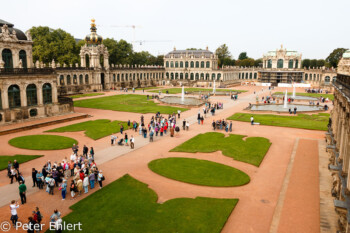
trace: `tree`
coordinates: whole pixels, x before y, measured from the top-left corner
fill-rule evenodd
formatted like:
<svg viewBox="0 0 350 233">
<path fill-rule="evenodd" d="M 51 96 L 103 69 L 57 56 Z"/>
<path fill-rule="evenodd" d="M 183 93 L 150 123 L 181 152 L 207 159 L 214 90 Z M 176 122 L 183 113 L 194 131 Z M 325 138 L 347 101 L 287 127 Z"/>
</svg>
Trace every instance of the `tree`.
<svg viewBox="0 0 350 233">
<path fill-rule="evenodd" d="M 260 57 L 259 59 L 256 59 L 254 63 L 254 66 L 257 67 L 262 67 L 263 61 Z"/>
<path fill-rule="evenodd" d="M 348 50 L 344 48 L 336 48 L 338 49 L 334 49 L 332 53 L 326 58 L 326 62 L 330 63 L 331 66 L 335 68 L 336 68 L 340 59 L 341 59 L 344 52 Z"/>
<path fill-rule="evenodd" d="M 231 61 L 231 53 L 230 53 L 228 48 L 226 44 L 224 44 L 222 45 L 216 49 L 215 53 L 218 57 L 218 65 L 220 66 L 224 64 L 224 59 L 227 64 L 228 60 L 226 59 L 230 59 Z"/>
<path fill-rule="evenodd" d="M 246 52 L 242 52 L 241 54 L 240 52 L 238 59 L 241 60 L 248 59 L 247 53 Z"/>
<path fill-rule="evenodd" d="M 303 60 L 302 61 L 302 66 L 303 68 L 307 68 L 310 67 L 310 59 L 305 59 Z"/>
<path fill-rule="evenodd" d="M 132 64 L 132 59 L 133 49 L 132 44 L 129 43 L 124 40 L 120 39 L 122 40 L 117 41 L 112 38 L 107 38 L 103 40 L 103 44 L 108 48 L 109 56 L 109 60 L 110 64 L 116 64 L 114 65 L 123 64 Z"/>
<path fill-rule="evenodd" d="M 318 67 L 322 67 L 325 66 L 326 63 L 324 59 L 321 59 L 317 60 L 316 66 Z"/>
<path fill-rule="evenodd" d="M 33 41 L 33 61 L 39 60 L 47 64 L 54 59 L 58 63 L 72 64 L 79 63 L 79 56 L 77 52 L 78 48 L 77 44 L 73 36 L 61 29 L 54 30 L 48 27 L 38 26 L 40 27 L 31 27 L 30 31 Z"/>
<path fill-rule="evenodd" d="M 251 58 L 246 58 L 248 59 L 238 60 L 236 61 L 236 65 L 239 66 L 247 67 L 251 67 L 255 66 L 255 60 Z"/>
</svg>

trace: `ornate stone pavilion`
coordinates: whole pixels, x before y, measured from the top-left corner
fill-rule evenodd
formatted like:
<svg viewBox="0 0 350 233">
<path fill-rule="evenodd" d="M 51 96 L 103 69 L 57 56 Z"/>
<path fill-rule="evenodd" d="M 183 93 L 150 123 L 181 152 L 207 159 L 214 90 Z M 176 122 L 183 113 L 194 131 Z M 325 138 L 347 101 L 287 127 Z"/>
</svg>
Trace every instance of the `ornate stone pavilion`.
<svg viewBox="0 0 350 233">
<path fill-rule="evenodd" d="M 1 54 L 0 61 L 0 125 L 7 123 L 16 122 L 26 119 L 36 117 L 50 116 L 62 113 L 69 112 L 73 110 L 72 102 L 58 98 L 56 76 L 53 69 L 49 68 L 33 68 L 32 53 L 32 41 L 29 33 L 25 34 L 21 31 L 13 27 L 14 25 L 0 19 L 0 50 Z"/>
<path fill-rule="evenodd" d="M 343 56 L 338 65 L 337 78 L 333 80 L 334 92 L 334 107 L 332 111 L 329 126 L 329 131 L 327 134 L 327 140 L 328 144 L 327 149 L 330 155 L 329 169 L 332 171 L 333 181 L 332 195 L 334 196 L 334 203 L 335 209 L 339 216 L 339 232 L 350 232 L 350 182 L 350 170 L 349 172 L 350 164 L 350 51 L 347 51 Z"/>
<path fill-rule="evenodd" d="M 200 86 L 210 86 L 215 79 L 218 83 L 222 82 L 226 85 L 232 83 L 237 83 L 237 73 L 233 72 L 229 69 L 218 69 L 218 57 L 213 52 L 209 51 L 207 46 L 206 50 L 176 50 L 176 48 L 172 51 L 165 55 L 164 60 L 165 74 L 166 80 L 169 80 L 174 83 L 181 82 L 186 85 L 191 85 L 193 82 Z"/>
</svg>

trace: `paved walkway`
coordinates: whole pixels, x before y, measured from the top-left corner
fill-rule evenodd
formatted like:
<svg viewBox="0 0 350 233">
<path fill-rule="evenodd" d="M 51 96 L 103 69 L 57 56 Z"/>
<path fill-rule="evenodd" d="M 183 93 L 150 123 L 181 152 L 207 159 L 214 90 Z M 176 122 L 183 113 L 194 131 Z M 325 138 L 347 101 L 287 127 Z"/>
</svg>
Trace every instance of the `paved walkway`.
<svg viewBox="0 0 350 233">
<path fill-rule="evenodd" d="M 319 140 L 324 138 L 324 132 L 307 130 L 256 125 L 252 127 L 249 123 L 241 122 L 233 122 L 233 133 L 245 135 L 249 137 L 258 136 L 267 138 L 273 143 L 259 168 L 249 164 L 243 163 L 222 155 L 221 152 L 209 153 L 185 153 L 169 152 L 169 150 L 198 134 L 210 131 L 212 119 L 223 119 L 237 112 L 241 112 L 249 103 L 256 100 L 251 90 L 261 90 L 261 87 L 242 87 L 250 90 L 250 92 L 239 95 L 239 101 L 235 102 L 225 97 L 213 97 L 213 100 L 224 101 L 224 110 L 219 111 L 217 115 L 206 119 L 204 125 L 195 124 L 198 107 L 182 114 L 183 118 L 190 119 L 193 124 L 188 132 L 181 131 L 175 138 L 165 137 L 152 143 L 137 136 L 135 146 L 139 149 L 131 150 L 127 147 L 109 146 L 109 137 L 94 141 L 84 136 L 82 132 L 64 133 L 58 135 L 68 135 L 78 139 L 80 145 L 94 145 L 99 168 L 103 170 L 106 177 L 105 185 L 117 179 L 127 173 L 139 180 L 148 184 L 158 195 L 158 202 L 163 202 L 170 199 L 182 197 L 188 197 L 192 198 L 200 196 L 219 198 L 239 198 L 239 202 L 223 228 L 223 232 L 269 232 L 275 210 L 286 175 L 287 170 L 293 150 L 294 144 L 297 138 L 304 138 Z M 201 158 L 235 167 L 247 173 L 251 178 L 251 182 L 243 187 L 220 188 L 193 185 L 165 178 L 150 171 L 147 164 L 154 159 L 175 156 Z M 55 196 L 48 196 L 45 191 L 36 192 L 28 196 L 28 204 L 20 207 L 19 212 L 20 220 L 25 221 L 37 204 L 41 209 L 44 216 L 44 223 L 47 223 L 47 219 L 51 214 L 53 209 L 58 208 L 64 215 L 70 212 L 70 206 L 88 195 L 84 195 L 74 200 L 62 201 L 57 189 Z M 80 109 L 76 111 L 86 113 L 92 111 L 94 116 L 90 119 L 113 119 L 126 120 L 139 119 L 140 114 L 115 112 L 103 110 Z M 70 149 L 45 153 L 45 157 L 23 164 L 20 168 L 29 175 L 31 166 L 41 166 L 48 158 L 53 161 L 62 159 L 65 155 L 69 156 Z M 19 198 L 17 190 L 8 191 L 10 187 L 4 183 L 0 193 L 8 197 L 0 201 L 4 206 L 0 208 L 0 220 L 9 220 L 8 204 L 10 200 Z M 0 147 L 5 149 L 7 154 L 27 152 L 8 146 L 7 139 L 18 136 L 18 133 L 7 137 L 0 137 Z M 57 126 L 51 126 L 40 129 L 31 130 L 29 134 L 42 133 L 46 130 L 67 125 L 73 123 L 64 123 Z M 9 181 L 4 177 L 6 172 L 0 172 L 0 183 Z M 314 229 L 319 228 L 319 221 L 312 221 Z M 277 226 L 284 227 L 284 221 L 282 217 Z M 319 217 L 319 213 L 314 212 L 311 218 Z M 296 163 L 292 170 L 304 165 Z M 309 190 L 313 190 L 317 183 L 313 183 Z M 148 119 L 152 114 L 146 114 L 144 118 Z M 294 172 L 289 179 L 293 180 Z M 305 218 L 303 224 L 309 220 Z M 289 200 L 287 191 L 286 200 Z"/>
</svg>

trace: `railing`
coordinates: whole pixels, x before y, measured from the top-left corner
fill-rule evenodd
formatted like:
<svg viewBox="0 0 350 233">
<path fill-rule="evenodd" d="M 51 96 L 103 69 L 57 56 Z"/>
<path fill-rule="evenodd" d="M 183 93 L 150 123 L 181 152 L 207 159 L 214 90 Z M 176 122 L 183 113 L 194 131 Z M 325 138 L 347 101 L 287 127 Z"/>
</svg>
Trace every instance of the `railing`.
<svg viewBox="0 0 350 233">
<path fill-rule="evenodd" d="M 51 68 L 0 68 L 0 76 L 13 75 L 23 75 L 40 74 L 53 74 L 54 72 L 55 71 Z"/>
<path fill-rule="evenodd" d="M 60 70 L 94 70 L 94 68 L 92 67 L 56 67 L 55 69 L 59 71 Z"/>
<path fill-rule="evenodd" d="M 333 86 L 340 91 L 347 97 L 350 98 L 350 85 L 338 79 L 335 79 L 337 80 L 333 82 Z"/>
</svg>

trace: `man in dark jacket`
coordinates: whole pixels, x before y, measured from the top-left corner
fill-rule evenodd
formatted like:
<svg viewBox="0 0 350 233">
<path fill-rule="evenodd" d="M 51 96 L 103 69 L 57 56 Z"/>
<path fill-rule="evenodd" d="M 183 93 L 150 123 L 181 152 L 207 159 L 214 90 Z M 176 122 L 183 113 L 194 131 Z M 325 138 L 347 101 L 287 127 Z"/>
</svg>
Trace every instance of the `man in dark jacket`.
<svg viewBox="0 0 350 233">
<path fill-rule="evenodd" d="M 35 187 L 35 184 L 37 184 L 37 178 L 36 180 L 37 170 L 34 168 L 32 168 L 32 174 L 33 186 L 31 187 Z"/>
</svg>

